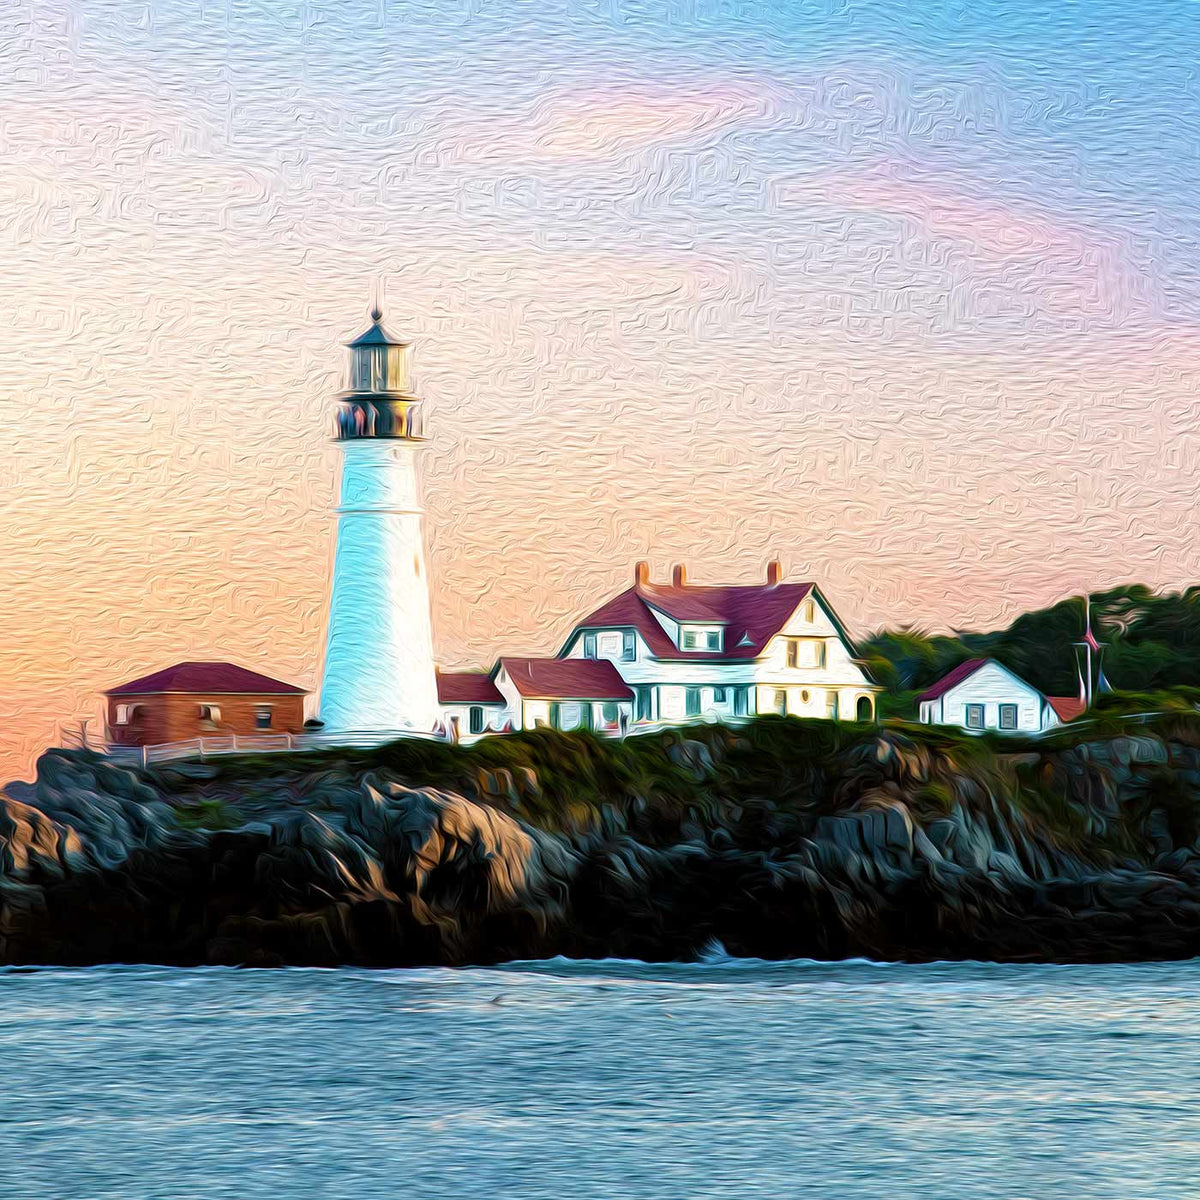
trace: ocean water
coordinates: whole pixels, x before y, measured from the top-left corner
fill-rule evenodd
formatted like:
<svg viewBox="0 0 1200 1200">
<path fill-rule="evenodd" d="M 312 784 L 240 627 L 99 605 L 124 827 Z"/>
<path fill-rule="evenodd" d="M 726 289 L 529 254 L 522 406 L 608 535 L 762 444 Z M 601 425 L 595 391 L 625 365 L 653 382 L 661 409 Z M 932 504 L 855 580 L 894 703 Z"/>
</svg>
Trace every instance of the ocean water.
<svg viewBox="0 0 1200 1200">
<path fill-rule="evenodd" d="M 909 1197 L 1162 1200 L 1200 1196 L 1200 963 L 1095 967 L 758 963 L 717 959 L 697 965 L 543 962 L 487 969 L 392 972 L 184 970 L 138 967 L 0 972 L 0 1194 L 5 1200 L 185 1198 L 590 1198 L 797 1197 L 845 1200 Z"/>
</svg>

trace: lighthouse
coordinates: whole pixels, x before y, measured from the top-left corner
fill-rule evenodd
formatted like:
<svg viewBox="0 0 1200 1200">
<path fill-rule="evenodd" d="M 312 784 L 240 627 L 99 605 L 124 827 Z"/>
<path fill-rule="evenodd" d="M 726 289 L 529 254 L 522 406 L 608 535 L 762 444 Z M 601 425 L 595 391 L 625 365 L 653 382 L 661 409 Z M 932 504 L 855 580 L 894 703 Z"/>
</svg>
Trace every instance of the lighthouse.
<svg viewBox="0 0 1200 1200">
<path fill-rule="evenodd" d="M 390 336 L 384 329 L 378 305 L 371 312 L 372 326 L 350 344 L 349 387 L 338 399 L 334 436 L 343 454 L 334 564 L 319 715 L 328 733 L 366 741 L 403 731 L 430 731 L 439 717 L 416 459 L 424 442 L 420 402 L 408 392 L 409 345 Z"/>
</svg>

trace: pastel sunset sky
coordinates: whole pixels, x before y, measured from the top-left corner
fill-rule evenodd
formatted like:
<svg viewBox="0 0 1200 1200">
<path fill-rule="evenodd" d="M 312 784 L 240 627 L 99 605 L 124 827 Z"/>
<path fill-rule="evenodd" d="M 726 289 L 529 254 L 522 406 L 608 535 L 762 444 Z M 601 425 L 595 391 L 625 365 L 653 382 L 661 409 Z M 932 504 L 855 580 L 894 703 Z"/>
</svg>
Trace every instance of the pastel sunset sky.
<svg viewBox="0 0 1200 1200">
<path fill-rule="evenodd" d="M 681 560 L 698 582 L 753 580 L 778 556 L 790 577 L 818 579 L 855 633 L 883 626 L 989 627 L 1064 595 L 1136 580 L 1167 588 L 1200 582 L 1195 510 L 1200 324 L 1200 5 L 1177 3 L 646 3 L 159 2 L 0 3 L 0 395 L 7 444 L 0 463 L 0 775 L 21 774 L 66 721 L 98 713 L 100 689 L 184 658 L 224 658 L 309 687 L 318 682 L 338 453 L 327 438 L 347 340 L 364 328 L 373 285 L 382 279 L 388 325 L 414 340 L 414 374 L 434 438 L 423 459 L 436 646 L 443 667 L 489 665 L 497 653 L 556 652 L 577 613 L 628 582 L 634 560 L 648 557 L 660 577 Z"/>
</svg>

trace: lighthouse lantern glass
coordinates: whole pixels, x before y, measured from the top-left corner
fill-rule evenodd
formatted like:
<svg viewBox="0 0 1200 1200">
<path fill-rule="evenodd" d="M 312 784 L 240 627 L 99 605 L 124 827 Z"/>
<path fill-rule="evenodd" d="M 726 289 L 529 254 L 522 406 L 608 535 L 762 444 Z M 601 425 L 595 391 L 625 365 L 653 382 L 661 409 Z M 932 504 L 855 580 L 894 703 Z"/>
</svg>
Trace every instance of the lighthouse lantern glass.
<svg viewBox="0 0 1200 1200">
<path fill-rule="evenodd" d="M 350 386 L 353 391 L 375 393 L 404 392 L 406 386 L 404 355 L 405 347 L 392 345 L 372 345 L 353 349 Z"/>
</svg>

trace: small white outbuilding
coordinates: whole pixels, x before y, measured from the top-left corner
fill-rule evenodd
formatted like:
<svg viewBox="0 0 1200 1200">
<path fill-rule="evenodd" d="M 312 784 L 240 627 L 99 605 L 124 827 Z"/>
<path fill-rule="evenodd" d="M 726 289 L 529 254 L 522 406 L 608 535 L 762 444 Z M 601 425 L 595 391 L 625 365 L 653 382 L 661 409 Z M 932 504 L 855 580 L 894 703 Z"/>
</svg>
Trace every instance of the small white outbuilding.
<svg viewBox="0 0 1200 1200">
<path fill-rule="evenodd" d="M 974 659 L 963 663 L 918 697 L 918 718 L 921 723 L 956 726 L 970 732 L 1040 733 L 1077 717 L 1083 709 L 1082 701 L 1067 697 L 1049 697 L 993 659 Z"/>
</svg>

